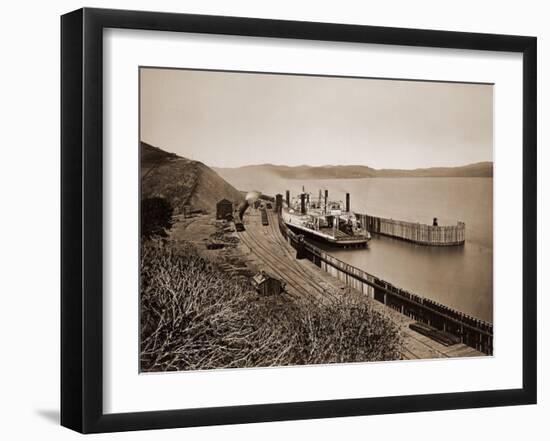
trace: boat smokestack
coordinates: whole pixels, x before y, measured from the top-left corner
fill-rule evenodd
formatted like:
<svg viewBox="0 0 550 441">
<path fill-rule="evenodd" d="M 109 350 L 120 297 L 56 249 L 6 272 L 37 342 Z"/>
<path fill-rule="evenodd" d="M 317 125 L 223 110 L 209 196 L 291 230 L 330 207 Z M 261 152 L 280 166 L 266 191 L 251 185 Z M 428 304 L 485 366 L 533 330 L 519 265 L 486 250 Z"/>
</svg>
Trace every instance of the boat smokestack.
<svg viewBox="0 0 550 441">
<path fill-rule="evenodd" d="M 300 194 L 301 206 L 301 214 L 304 215 L 306 214 L 305 200 L 305 196 L 307 196 L 303 193 Z"/>
<path fill-rule="evenodd" d="M 325 189 L 325 212 L 327 212 L 328 206 L 328 189 Z"/>
<path fill-rule="evenodd" d="M 346 193 L 346 212 L 350 213 L 350 193 Z"/>
<path fill-rule="evenodd" d="M 282 209 L 282 195 L 280 194 L 276 194 L 275 199 L 275 208 L 277 213 L 280 213 Z"/>
<path fill-rule="evenodd" d="M 286 201 L 287 207 L 291 208 L 290 207 L 290 191 L 288 190 L 286 190 Z"/>
</svg>

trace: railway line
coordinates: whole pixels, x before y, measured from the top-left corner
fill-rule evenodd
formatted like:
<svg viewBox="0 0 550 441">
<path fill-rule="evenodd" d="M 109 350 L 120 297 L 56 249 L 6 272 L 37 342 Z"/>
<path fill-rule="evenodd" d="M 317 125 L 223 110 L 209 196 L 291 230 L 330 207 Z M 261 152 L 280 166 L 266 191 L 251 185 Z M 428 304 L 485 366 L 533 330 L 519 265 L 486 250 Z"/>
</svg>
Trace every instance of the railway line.
<svg viewBox="0 0 550 441">
<path fill-rule="evenodd" d="M 308 283 L 314 285 L 318 291 L 323 293 L 331 301 L 335 301 L 339 297 L 330 291 L 335 289 L 332 285 L 327 289 L 326 282 L 324 287 L 318 280 L 317 271 L 311 271 L 304 267 L 304 261 L 300 261 L 296 260 L 296 250 L 288 244 L 281 234 L 278 228 L 278 222 L 276 216 L 272 213 L 270 213 L 270 227 L 267 234 L 271 237 L 273 243 L 282 249 L 287 257 L 290 258 L 294 266 L 295 271 L 299 273 L 303 279 L 308 281 Z M 308 260 L 306 265 L 311 263 Z"/>
<path fill-rule="evenodd" d="M 318 283 L 311 271 L 306 270 L 295 258 L 296 251 L 290 246 L 282 236 L 278 228 L 278 222 L 276 217 L 271 211 L 269 214 L 269 226 L 268 233 L 272 240 L 272 242 L 279 246 L 284 252 L 286 256 L 290 258 L 294 265 L 295 270 L 301 274 L 304 279 L 315 285 L 320 291 L 324 291 L 332 300 L 336 300 L 338 298 L 329 292 L 329 290 Z"/>
<path fill-rule="evenodd" d="M 272 272 L 288 282 L 294 289 L 298 293 L 307 292 L 313 299 L 311 300 L 324 302 L 328 301 L 332 301 L 336 298 L 328 293 L 326 289 L 311 279 L 311 277 L 298 267 L 294 261 L 277 255 L 271 248 L 266 245 L 253 234 L 246 230 L 238 233 L 243 242 L 257 257 L 266 262 Z M 246 227 L 252 227 L 250 224 Z M 284 243 L 285 247 L 289 245 Z"/>
<path fill-rule="evenodd" d="M 287 286 L 291 287 L 291 290 L 285 290 L 284 295 L 295 301 L 301 302 L 306 301 L 316 301 L 314 296 L 310 296 L 310 298 L 304 299 L 303 294 L 299 294 L 304 290 L 300 290 L 300 285 L 295 277 L 291 276 L 287 273 L 283 273 L 280 268 L 272 263 L 264 262 L 264 264 L 268 267 L 269 271 L 281 279 L 284 280 Z M 246 231 L 244 231 L 239 233 L 239 237 L 244 245 L 246 245 L 250 250 L 250 252 L 256 256 L 258 260 L 264 260 L 264 254 L 257 249 L 257 244 Z"/>
</svg>

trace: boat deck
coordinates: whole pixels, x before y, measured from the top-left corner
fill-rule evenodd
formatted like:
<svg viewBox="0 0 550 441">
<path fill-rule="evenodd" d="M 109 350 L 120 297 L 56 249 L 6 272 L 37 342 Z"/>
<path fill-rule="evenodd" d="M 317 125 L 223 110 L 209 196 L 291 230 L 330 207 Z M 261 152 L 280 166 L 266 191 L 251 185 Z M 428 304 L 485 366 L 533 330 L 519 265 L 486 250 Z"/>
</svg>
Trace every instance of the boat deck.
<svg viewBox="0 0 550 441">
<path fill-rule="evenodd" d="M 287 220 L 283 215 L 283 219 L 288 227 L 297 232 L 302 232 L 323 240 L 325 240 L 336 245 L 341 244 L 343 245 L 348 244 L 367 244 L 368 240 L 368 236 L 358 235 L 350 235 L 341 230 L 330 227 L 321 227 L 318 229 L 313 229 L 305 226 L 299 223 L 294 223 Z"/>
<path fill-rule="evenodd" d="M 338 229 L 335 229 L 327 227 L 320 227 L 319 231 L 330 236 L 339 241 L 354 240 L 360 239 L 362 237 L 360 236 L 352 236 Z"/>
</svg>

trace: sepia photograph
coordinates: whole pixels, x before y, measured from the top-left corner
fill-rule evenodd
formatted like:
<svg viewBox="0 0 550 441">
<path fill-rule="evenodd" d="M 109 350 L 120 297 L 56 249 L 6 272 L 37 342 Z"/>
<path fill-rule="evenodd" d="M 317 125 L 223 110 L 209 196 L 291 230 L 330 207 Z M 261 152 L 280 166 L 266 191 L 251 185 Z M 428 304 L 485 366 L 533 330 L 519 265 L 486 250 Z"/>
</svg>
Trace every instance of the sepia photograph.
<svg viewBox="0 0 550 441">
<path fill-rule="evenodd" d="M 493 356 L 493 84 L 252 72 L 139 67 L 140 210 L 140 344 L 139 365 L 141 373 L 217 369 L 281 367 L 344 363 L 388 362 Z"/>
</svg>

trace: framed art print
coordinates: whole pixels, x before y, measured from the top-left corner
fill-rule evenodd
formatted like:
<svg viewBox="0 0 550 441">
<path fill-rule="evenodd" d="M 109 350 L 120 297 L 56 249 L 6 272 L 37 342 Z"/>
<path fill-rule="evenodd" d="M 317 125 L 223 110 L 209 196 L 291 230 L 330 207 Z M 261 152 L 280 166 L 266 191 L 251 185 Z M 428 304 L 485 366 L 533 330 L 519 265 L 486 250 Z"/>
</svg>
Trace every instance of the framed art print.
<svg viewBox="0 0 550 441">
<path fill-rule="evenodd" d="M 527 404 L 536 403 L 536 38 L 527 37 L 229 17 L 93 9 L 85 8 L 62 16 L 62 72 L 62 425 L 84 433 Z"/>
</svg>

